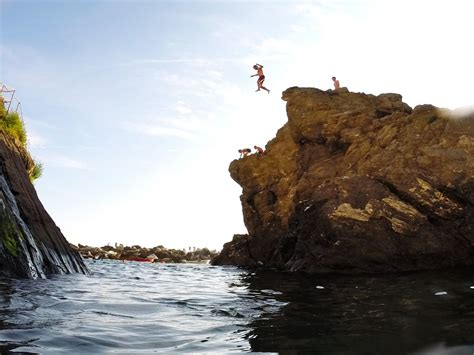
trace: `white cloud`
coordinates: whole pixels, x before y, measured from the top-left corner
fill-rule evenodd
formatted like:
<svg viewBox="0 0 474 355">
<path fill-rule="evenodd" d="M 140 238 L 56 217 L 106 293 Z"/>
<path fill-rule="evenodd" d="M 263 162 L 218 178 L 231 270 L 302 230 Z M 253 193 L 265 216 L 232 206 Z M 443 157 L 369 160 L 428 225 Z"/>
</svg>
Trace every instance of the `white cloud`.
<svg viewBox="0 0 474 355">
<path fill-rule="evenodd" d="M 27 116 L 22 116 L 25 124 L 25 128 L 27 133 L 27 138 L 28 144 L 30 148 L 45 148 L 48 142 L 47 138 L 42 135 L 35 127 L 37 126 L 41 126 L 45 127 L 49 129 L 54 129 L 54 126 L 40 121 L 36 121 Z"/>
<path fill-rule="evenodd" d="M 186 140 L 193 140 L 197 138 L 190 131 L 183 129 L 172 127 L 164 126 L 159 124 L 155 124 L 149 123 L 150 124 L 140 123 L 133 123 L 129 122 L 123 124 L 122 127 L 127 130 L 151 136 L 168 136 Z"/>
<path fill-rule="evenodd" d="M 32 129 L 28 129 L 27 132 L 28 141 L 28 145 L 33 148 L 42 148 L 46 147 L 47 139 L 37 132 Z"/>
<path fill-rule="evenodd" d="M 208 64 L 208 62 L 206 59 L 194 58 L 185 58 L 181 59 L 177 58 L 178 59 L 139 59 L 131 60 L 131 61 L 120 64 L 121 66 L 142 65 L 165 64 L 175 64 L 184 63 L 197 64 L 201 65 Z"/>
<path fill-rule="evenodd" d="M 83 170 L 91 170 L 86 163 L 68 157 L 61 154 L 50 153 L 48 154 L 42 154 L 39 159 L 47 166 L 58 167 L 63 168 Z"/>
<path fill-rule="evenodd" d="M 193 132 L 198 132 L 203 126 L 205 124 L 206 118 L 200 118 L 194 115 L 186 115 L 188 116 L 175 118 L 164 120 L 161 121 L 167 125 L 167 126 L 182 130 Z"/>
<path fill-rule="evenodd" d="M 192 109 L 187 106 L 184 102 L 180 101 L 180 103 L 179 101 L 175 107 L 175 109 L 179 114 L 184 115 L 190 114 L 193 112 Z"/>
<path fill-rule="evenodd" d="M 282 53 L 286 54 L 294 48 L 294 44 L 292 44 L 290 40 L 278 38 L 268 38 L 264 39 L 258 47 L 259 51 L 266 53 L 270 53 L 270 56 L 274 56 L 277 54 L 282 54 Z"/>
</svg>

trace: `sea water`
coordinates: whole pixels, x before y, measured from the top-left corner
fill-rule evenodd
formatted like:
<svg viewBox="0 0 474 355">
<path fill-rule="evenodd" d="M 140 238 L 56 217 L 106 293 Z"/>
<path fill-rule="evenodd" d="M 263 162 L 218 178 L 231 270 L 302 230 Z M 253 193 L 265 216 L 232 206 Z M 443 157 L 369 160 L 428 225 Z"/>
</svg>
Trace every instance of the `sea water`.
<svg viewBox="0 0 474 355">
<path fill-rule="evenodd" d="M 0 353 L 12 352 L 53 354 L 62 353 L 78 354 L 115 353 L 131 354 L 142 353 L 224 353 L 257 352 L 331 354 L 474 354 L 474 273 L 470 270 L 416 273 L 399 275 L 361 276 L 313 276 L 272 271 L 255 271 L 198 264 L 168 264 L 107 261 L 86 261 L 93 275 L 64 275 L 45 280 L 20 280 L 0 279 Z"/>
</svg>

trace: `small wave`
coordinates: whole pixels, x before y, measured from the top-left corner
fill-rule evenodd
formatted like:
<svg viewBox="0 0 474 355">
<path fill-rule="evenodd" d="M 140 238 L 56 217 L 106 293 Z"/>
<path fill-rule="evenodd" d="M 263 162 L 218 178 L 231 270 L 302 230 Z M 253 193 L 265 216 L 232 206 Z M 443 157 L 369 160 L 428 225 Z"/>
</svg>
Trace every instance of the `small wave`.
<svg viewBox="0 0 474 355">
<path fill-rule="evenodd" d="M 216 309 L 211 311 L 211 313 L 215 315 L 228 317 L 237 318 L 244 318 L 246 317 L 237 311 L 232 309 L 228 310 L 219 309 Z"/>
<path fill-rule="evenodd" d="M 109 312 L 100 311 L 92 310 L 91 312 L 96 314 L 101 315 L 111 316 L 125 318 L 134 319 L 135 317 L 127 315 L 119 314 L 117 314 Z"/>
<path fill-rule="evenodd" d="M 474 300 L 472 296 L 472 272 L 460 273 L 440 273 L 376 277 L 321 277 L 273 272 L 247 271 L 235 268 L 181 265 L 137 265 L 88 262 L 93 276 L 71 275 L 57 276 L 52 279 L 37 281 L 0 280 L 0 353 L 17 351 L 50 354 L 68 352 L 72 354 L 113 352 L 130 353 L 153 352 L 169 353 L 178 352 L 192 353 L 267 352 L 308 352 L 318 348 L 323 353 L 358 353 L 371 354 L 380 349 L 395 348 L 403 338 L 403 349 L 398 353 L 412 353 L 436 340 L 467 346 L 470 351 L 474 349 L 468 342 L 474 333 Z M 438 292 L 449 292 L 441 297 L 432 296 Z"/>
<path fill-rule="evenodd" d="M 32 339 L 24 341 L 16 342 L 18 341 L 0 341 L 0 354 L 12 353 L 10 352 L 13 350 L 23 347 L 37 347 L 37 345 L 31 343 L 38 340 L 40 338 L 34 338 L 36 339 Z M 29 354 L 31 353 L 23 351 L 20 353 L 25 354 Z M 32 352 L 31 354 L 37 354 L 37 352 Z"/>
</svg>

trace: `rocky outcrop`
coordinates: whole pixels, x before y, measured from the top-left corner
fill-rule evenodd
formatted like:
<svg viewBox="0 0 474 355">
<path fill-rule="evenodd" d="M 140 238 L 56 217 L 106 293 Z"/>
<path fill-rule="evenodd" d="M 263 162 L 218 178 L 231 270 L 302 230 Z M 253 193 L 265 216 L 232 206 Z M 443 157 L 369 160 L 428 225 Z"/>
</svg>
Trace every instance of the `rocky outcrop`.
<svg viewBox="0 0 474 355">
<path fill-rule="evenodd" d="M 248 235 L 235 236 L 212 263 L 273 268 L 290 271 L 355 273 L 364 272 L 376 273 L 440 268 L 474 264 L 474 117 L 455 117 L 451 112 L 427 105 L 410 108 L 398 94 L 367 95 L 362 93 L 333 93 L 311 88 L 292 87 L 282 93 L 287 105 L 288 121 L 267 145 L 265 156 L 252 155 L 232 162 L 229 169 L 232 178 L 243 187 L 241 202 Z"/>
<path fill-rule="evenodd" d="M 162 246 L 158 246 L 150 248 L 142 247 L 138 245 L 131 246 L 115 245 L 115 247 L 108 245 L 100 247 L 92 247 L 79 244 L 78 246 L 71 246 L 75 249 L 85 258 L 96 259 L 128 260 L 147 259 L 152 262 L 175 263 L 198 262 L 206 262 L 217 255 L 217 251 L 213 250 L 212 251 L 207 248 L 195 248 L 191 251 L 176 249 L 169 249 Z"/>
<path fill-rule="evenodd" d="M 0 276 L 34 278 L 44 278 L 51 274 L 79 272 L 84 273 L 88 272 L 80 255 L 70 247 L 59 229 L 43 207 L 29 178 L 28 171 L 32 169 L 34 164 L 30 156 L 21 143 L 0 130 Z"/>
</svg>

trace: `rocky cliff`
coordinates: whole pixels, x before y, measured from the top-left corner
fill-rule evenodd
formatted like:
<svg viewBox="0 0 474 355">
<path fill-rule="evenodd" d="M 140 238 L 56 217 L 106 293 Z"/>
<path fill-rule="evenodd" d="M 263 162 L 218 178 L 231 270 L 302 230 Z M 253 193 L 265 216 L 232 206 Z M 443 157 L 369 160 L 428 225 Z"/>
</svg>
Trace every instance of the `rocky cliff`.
<svg viewBox="0 0 474 355">
<path fill-rule="evenodd" d="M 29 178 L 28 171 L 32 169 L 34 164 L 29 154 L 20 142 L 0 130 L 0 276 L 35 278 L 44 278 L 51 274 L 79 272 L 84 273 L 88 272 L 79 254 L 71 248 L 59 229 L 43 207 Z"/>
<path fill-rule="evenodd" d="M 242 188 L 241 202 L 248 235 L 236 235 L 232 241 L 224 245 L 223 251 L 212 263 L 273 268 L 284 270 L 323 273 L 389 272 L 441 268 L 474 264 L 474 117 L 456 117 L 450 112 L 425 104 L 411 109 L 398 94 L 369 95 L 362 93 L 341 92 L 337 94 L 312 88 L 293 87 L 284 91 L 282 99 L 287 102 L 288 121 L 268 144 L 265 156 L 252 155 L 232 162 L 229 169 L 231 176 Z"/>
</svg>

